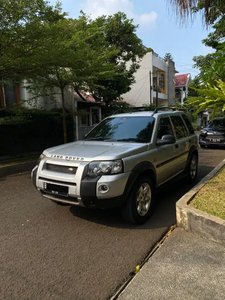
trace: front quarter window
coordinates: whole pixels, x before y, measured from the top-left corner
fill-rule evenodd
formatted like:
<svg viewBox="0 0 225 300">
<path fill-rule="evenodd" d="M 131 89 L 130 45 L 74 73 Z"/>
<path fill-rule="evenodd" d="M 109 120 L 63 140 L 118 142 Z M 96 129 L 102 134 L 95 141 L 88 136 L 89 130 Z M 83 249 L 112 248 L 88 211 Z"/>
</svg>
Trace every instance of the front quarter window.
<svg viewBox="0 0 225 300">
<path fill-rule="evenodd" d="M 150 142 L 154 125 L 155 120 L 153 117 L 137 116 L 118 117 L 114 117 L 108 118 L 104 120 L 93 129 L 85 138 L 85 140 L 92 140 L 113 141 L 134 142 L 145 143 Z"/>
</svg>

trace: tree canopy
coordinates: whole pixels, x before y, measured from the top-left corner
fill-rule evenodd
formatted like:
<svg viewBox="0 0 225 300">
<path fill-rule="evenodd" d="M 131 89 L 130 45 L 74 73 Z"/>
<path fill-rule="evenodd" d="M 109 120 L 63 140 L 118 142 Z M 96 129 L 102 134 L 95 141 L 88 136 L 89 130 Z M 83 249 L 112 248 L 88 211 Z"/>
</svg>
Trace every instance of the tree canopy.
<svg viewBox="0 0 225 300">
<path fill-rule="evenodd" d="M 52 39 L 51 35 L 49 35 L 48 26 L 51 24 L 55 24 L 65 17 L 61 10 L 59 3 L 54 7 L 47 4 L 47 2 L 43 0 L 0 0 L 0 76 L 9 78 L 10 77 L 23 76 L 23 72 L 32 72 L 33 61 L 35 61 L 35 56 L 42 48 L 46 41 L 51 41 Z"/>
<path fill-rule="evenodd" d="M 172 57 L 171 53 L 166 53 L 164 57 L 164 60 L 173 60 L 173 55 Z"/>
<path fill-rule="evenodd" d="M 90 86 L 94 97 L 98 100 L 102 99 L 105 103 L 109 106 L 112 101 L 119 99 L 121 95 L 129 91 L 131 85 L 134 81 L 134 74 L 139 67 L 139 61 L 148 50 L 143 45 L 141 40 L 137 37 L 136 32 L 137 26 L 133 24 L 133 20 L 128 19 L 124 13 L 119 12 L 111 16 L 102 16 L 91 22 L 93 25 L 98 27 L 103 32 L 105 39 L 105 47 L 114 48 L 118 50 L 109 60 L 108 62 L 113 63 L 116 69 L 116 73 L 115 76 L 102 79 L 93 82 L 93 86 Z"/>
<path fill-rule="evenodd" d="M 197 106 L 198 108 L 198 112 L 202 111 L 205 109 L 212 109 L 213 113 L 213 118 L 220 109 L 223 112 L 225 112 L 225 82 L 219 80 L 217 84 L 217 86 L 209 86 L 205 88 L 195 89 L 198 93 L 199 95 L 196 97 L 190 98 L 189 101 L 188 101 L 190 105 Z"/>
<path fill-rule="evenodd" d="M 127 19 L 126 15 L 120 12 L 111 16 L 103 16 L 93 20 L 82 12 L 77 19 L 68 18 L 63 12 L 59 3 L 52 7 L 46 0 L 0 0 L 0 80 L 11 78 L 17 80 L 26 79 L 33 94 L 38 97 L 51 91 L 52 95 L 57 88 L 61 95 L 64 132 L 64 139 L 66 143 L 65 104 L 65 88 L 74 89 L 78 92 L 87 90 L 91 92 L 97 100 L 103 101 L 109 106 L 111 102 L 120 98 L 121 94 L 126 93 L 134 81 L 134 74 L 139 66 L 139 60 L 146 54 L 146 49 L 136 34 L 137 26 L 133 24 L 133 20 Z"/>
</svg>

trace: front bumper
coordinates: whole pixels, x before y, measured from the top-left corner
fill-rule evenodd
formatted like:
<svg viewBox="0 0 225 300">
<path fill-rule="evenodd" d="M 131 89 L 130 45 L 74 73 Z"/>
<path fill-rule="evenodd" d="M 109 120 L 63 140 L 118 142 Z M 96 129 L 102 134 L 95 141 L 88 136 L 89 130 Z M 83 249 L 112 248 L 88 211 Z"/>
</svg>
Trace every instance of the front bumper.
<svg viewBox="0 0 225 300">
<path fill-rule="evenodd" d="M 86 207 L 112 208 L 122 206 L 126 199 L 124 192 L 130 173 L 125 173 L 114 175 L 102 176 L 95 178 L 84 177 L 85 164 L 77 165 L 77 171 L 75 175 L 72 175 L 47 172 L 44 168 L 44 162 L 43 162 L 32 170 L 31 176 L 33 184 L 41 193 L 45 198 L 64 203 Z M 64 187 L 69 191 L 65 196 L 56 191 L 47 190 L 45 186 L 51 186 Z"/>
<path fill-rule="evenodd" d="M 205 139 L 200 137 L 199 140 L 199 144 L 203 146 L 210 146 L 214 147 L 212 146 L 221 147 L 225 147 L 225 141 L 223 137 L 223 139 L 221 138 L 209 138 Z"/>
</svg>

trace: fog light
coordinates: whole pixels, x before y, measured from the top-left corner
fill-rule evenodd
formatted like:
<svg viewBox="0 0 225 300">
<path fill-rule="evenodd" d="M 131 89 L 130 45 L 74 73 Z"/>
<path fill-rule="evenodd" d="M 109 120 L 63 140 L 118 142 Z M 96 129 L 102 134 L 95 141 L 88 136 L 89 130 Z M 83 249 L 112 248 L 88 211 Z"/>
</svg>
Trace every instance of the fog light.
<svg viewBox="0 0 225 300">
<path fill-rule="evenodd" d="M 108 192 L 109 190 L 109 186 L 105 184 L 103 184 L 98 187 L 99 192 L 103 194 Z"/>
</svg>

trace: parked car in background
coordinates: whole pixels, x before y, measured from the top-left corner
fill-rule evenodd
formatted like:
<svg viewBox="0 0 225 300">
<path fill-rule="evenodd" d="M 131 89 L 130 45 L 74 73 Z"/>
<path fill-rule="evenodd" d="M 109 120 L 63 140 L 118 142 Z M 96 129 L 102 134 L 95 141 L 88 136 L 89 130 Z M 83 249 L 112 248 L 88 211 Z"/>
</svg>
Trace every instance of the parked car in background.
<svg viewBox="0 0 225 300">
<path fill-rule="evenodd" d="M 186 174 L 188 182 L 194 182 L 197 176 L 198 162 L 198 139 L 187 116 L 181 111 L 151 111 L 127 113 L 113 115 L 105 119 L 86 135 L 83 140 L 58 146 L 45 150 L 41 156 L 37 165 L 32 172 L 33 184 L 42 195 L 58 204 L 64 204 L 77 205 L 92 208 L 96 207 L 103 208 L 120 207 L 125 220 L 138 224 L 144 223 L 150 216 L 154 202 L 156 189 L 178 175 Z"/>
<path fill-rule="evenodd" d="M 205 147 L 215 146 L 220 147 L 225 147 L 225 117 L 219 117 L 214 119 L 208 123 L 207 127 L 206 127 L 200 131 L 199 140 L 199 142 L 200 146 L 204 148 Z"/>
</svg>

